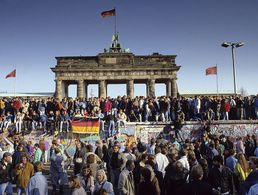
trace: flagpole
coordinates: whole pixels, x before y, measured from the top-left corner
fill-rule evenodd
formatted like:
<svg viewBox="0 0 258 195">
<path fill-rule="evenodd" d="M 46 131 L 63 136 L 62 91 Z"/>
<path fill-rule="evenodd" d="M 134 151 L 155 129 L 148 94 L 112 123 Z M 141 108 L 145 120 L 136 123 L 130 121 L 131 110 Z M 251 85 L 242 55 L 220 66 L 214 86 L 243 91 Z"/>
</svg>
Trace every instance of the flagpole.
<svg viewBox="0 0 258 195">
<path fill-rule="evenodd" d="M 115 12 L 114 23 L 114 27 L 115 37 L 117 33 L 116 24 L 117 23 L 116 18 L 117 13 L 116 12 L 116 8 L 114 7 Z"/>
<path fill-rule="evenodd" d="M 16 97 L 16 64 L 14 68 L 15 72 L 14 83 L 14 97 Z"/>
<path fill-rule="evenodd" d="M 218 83 L 218 68 L 216 63 L 216 72 L 217 70 L 216 74 L 216 78 L 217 92 L 217 96 L 219 96 L 219 92 Z"/>
<path fill-rule="evenodd" d="M 16 82 L 16 76 L 14 79 L 14 97 L 16 97 L 16 92 L 15 88 Z"/>
</svg>

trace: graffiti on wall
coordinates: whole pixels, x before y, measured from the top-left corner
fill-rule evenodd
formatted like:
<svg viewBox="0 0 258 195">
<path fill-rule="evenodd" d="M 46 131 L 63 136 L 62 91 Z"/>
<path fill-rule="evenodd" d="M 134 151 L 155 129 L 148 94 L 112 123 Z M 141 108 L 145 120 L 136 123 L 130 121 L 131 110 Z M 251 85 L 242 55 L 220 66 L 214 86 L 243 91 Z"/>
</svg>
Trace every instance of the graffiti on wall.
<svg viewBox="0 0 258 195">
<path fill-rule="evenodd" d="M 247 135 L 247 134 L 254 135 L 252 134 L 258 135 L 258 124 L 214 124 L 210 125 L 210 133 L 216 135 L 222 135 L 234 137 L 243 137 Z M 184 125 L 181 132 L 181 135 L 183 138 L 184 139 L 188 138 L 193 139 L 198 139 L 202 134 L 204 130 L 204 126 L 199 124 L 197 125 Z"/>
<path fill-rule="evenodd" d="M 252 135 L 254 134 L 258 136 L 258 124 L 254 124 L 251 123 L 247 124 L 211 124 L 210 126 L 210 130 L 211 134 L 218 135 L 222 135 L 234 137 L 243 137 L 247 135 L 248 134 Z M 147 142 L 152 138 L 156 138 L 159 134 L 159 133 L 163 131 L 165 126 L 157 125 L 153 125 L 151 126 L 137 126 L 136 131 L 136 136 L 141 138 L 143 142 L 144 141 Z M 188 125 L 183 125 L 183 126 L 180 132 L 180 135 L 183 140 L 188 139 L 194 140 L 200 138 L 204 131 L 204 125 L 202 124 L 186 124 Z"/>
<path fill-rule="evenodd" d="M 145 126 L 137 127 L 136 132 L 136 137 L 137 137 L 141 138 L 142 142 L 148 143 L 147 142 L 152 138 L 156 138 L 160 133 L 161 132 L 163 131 L 163 127 L 158 126 L 158 127 L 154 125 L 155 126 Z"/>
</svg>

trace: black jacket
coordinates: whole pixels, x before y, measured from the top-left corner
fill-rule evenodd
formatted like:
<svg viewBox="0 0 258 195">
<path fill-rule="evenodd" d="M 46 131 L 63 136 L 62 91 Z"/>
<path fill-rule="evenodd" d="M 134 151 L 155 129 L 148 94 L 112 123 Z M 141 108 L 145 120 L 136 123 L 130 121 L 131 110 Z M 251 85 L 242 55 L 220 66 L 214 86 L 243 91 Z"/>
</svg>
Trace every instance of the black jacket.
<svg viewBox="0 0 258 195">
<path fill-rule="evenodd" d="M 228 167 L 222 166 L 222 171 L 217 167 L 213 167 L 209 173 L 209 183 L 216 189 L 220 188 L 222 193 L 228 192 L 232 192 L 233 190 L 233 174 L 231 170 Z"/>
<path fill-rule="evenodd" d="M 3 161 L 3 159 L 0 163 L 0 184 L 8 182 L 11 182 L 11 164 L 7 164 L 7 166 Z"/>
<path fill-rule="evenodd" d="M 183 195 L 212 195 L 213 193 L 212 186 L 202 181 L 195 181 L 188 183 L 183 186 L 180 190 L 180 194 Z"/>
</svg>

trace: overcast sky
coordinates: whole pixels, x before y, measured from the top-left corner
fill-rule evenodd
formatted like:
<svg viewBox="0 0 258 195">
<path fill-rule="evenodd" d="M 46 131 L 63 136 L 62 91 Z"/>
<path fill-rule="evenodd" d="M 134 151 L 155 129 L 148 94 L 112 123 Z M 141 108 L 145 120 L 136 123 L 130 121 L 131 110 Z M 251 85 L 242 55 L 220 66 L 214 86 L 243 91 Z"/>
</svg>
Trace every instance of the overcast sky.
<svg viewBox="0 0 258 195">
<path fill-rule="evenodd" d="M 17 92 L 51 92 L 55 91 L 54 74 L 50 69 L 56 65 L 55 56 L 91 56 L 103 52 L 103 48 L 108 47 L 111 42 L 111 38 L 114 31 L 114 17 L 101 18 L 100 12 L 116 7 L 117 13 L 117 26 L 120 36 L 120 41 L 123 47 L 128 48 L 136 55 L 148 55 L 154 52 L 170 55 L 177 55 L 176 63 L 182 67 L 178 73 L 178 84 L 179 92 L 183 93 L 216 91 L 216 79 L 215 75 L 205 76 L 205 69 L 211 66 L 218 65 L 219 91 L 233 92 L 233 81 L 231 49 L 221 47 L 221 43 L 225 41 L 239 42 L 244 40 L 245 46 L 236 49 L 237 89 L 243 88 L 250 94 L 258 94 L 258 0 L 250 0 L 246 1 L 240 0 L 155 0 L 89 0 L 0 0 L 0 92 L 7 91 L 12 92 L 14 88 L 14 78 L 6 79 L 4 77 L 16 67 L 17 75 L 15 86 Z M 117 86 L 109 86 L 109 95 L 114 96 L 126 92 L 125 85 Z M 158 96 L 165 92 L 165 85 L 158 85 L 157 90 Z M 135 86 L 135 94 L 139 95 L 144 91 L 141 86 Z M 91 92 L 96 95 L 96 86 L 92 86 Z M 76 90 L 72 86 L 71 91 Z"/>
</svg>

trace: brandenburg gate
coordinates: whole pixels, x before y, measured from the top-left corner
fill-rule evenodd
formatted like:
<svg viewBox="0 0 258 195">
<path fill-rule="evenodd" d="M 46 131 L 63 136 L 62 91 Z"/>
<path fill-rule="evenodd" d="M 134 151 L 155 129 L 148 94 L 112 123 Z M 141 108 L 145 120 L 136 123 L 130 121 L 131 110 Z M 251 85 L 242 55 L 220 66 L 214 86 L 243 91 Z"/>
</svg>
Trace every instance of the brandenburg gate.
<svg viewBox="0 0 258 195">
<path fill-rule="evenodd" d="M 105 49 L 103 53 L 100 53 L 96 56 L 82 56 L 60 57 L 56 57 L 57 61 L 57 65 L 51 70 L 55 73 L 55 81 L 56 83 L 55 96 L 60 99 L 68 96 L 68 86 L 71 84 L 77 84 L 77 96 L 81 98 L 87 98 L 87 89 L 89 84 L 98 84 L 99 90 L 99 97 L 107 97 L 107 84 L 126 84 L 127 96 L 134 97 L 134 84 L 142 83 L 146 84 L 146 96 L 155 96 L 155 83 L 165 83 L 166 87 L 166 96 L 176 97 L 178 92 L 177 87 L 177 72 L 181 66 L 177 66 L 175 61 L 176 55 L 162 55 L 154 52 L 152 55 L 135 55 L 127 49 L 122 49 L 118 41 L 118 34 L 113 40 L 110 49 Z"/>
</svg>

